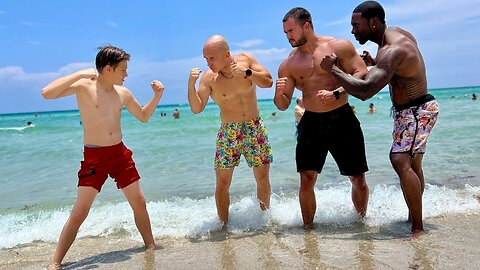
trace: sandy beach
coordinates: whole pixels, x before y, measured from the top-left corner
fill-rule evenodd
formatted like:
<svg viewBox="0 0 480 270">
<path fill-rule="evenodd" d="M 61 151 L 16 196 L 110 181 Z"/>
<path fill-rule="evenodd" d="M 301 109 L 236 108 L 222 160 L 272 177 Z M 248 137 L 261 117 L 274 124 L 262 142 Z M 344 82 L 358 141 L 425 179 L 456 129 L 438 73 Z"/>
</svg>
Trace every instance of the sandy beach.
<svg viewBox="0 0 480 270">
<path fill-rule="evenodd" d="M 399 223 L 378 227 L 367 227 L 360 223 L 347 225 L 317 224 L 314 230 L 307 232 L 300 228 L 285 228 L 274 226 L 268 231 L 243 234 L 216 232 L 207 237 L 197 238 L 168 238 L 156 239 L 160 249 L 145 252 L 140 242 L 116 236 L 77 239 L 64 260 L 64 269 L 478 269 L 480 265 L 480 232 L 480 213 L 436 217 L 424 220 L 427 233 L 415 239 L 408 239 L 409 226 L 405 223 Z M 45 269 L 53 254 L 55 243 L 37 242 L 0 251 L 0 269 Z"/>
</svg>

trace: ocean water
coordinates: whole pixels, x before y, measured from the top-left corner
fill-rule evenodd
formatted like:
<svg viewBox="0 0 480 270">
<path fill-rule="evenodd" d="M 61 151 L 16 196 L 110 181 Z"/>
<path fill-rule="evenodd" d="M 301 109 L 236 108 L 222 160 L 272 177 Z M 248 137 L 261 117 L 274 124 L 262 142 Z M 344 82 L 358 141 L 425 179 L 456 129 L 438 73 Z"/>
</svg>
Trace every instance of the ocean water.
<svg viewBox="0 0 480 270">
<path fill-rule="evenodd" d="M 83 151 L 83 133 L 78 110 L 47 112 L 0 115 L 0 239 L 0 248 L 7 248 L 36 241 L 57 241 L 76 197 L 77 174 Z M 155 237 L 195 237 L 207 235 L 221 226 L 217 219 L 214 196 L 215 178 L 213 167 L 216 134 L 220 124 L 219 111 L 215 104 L 209 104 L 203 113 L 194 116 L 187 105 L 161 105 L 148 123 L 141 123 L 125 111 L 122 120 L 124 142 L 133 151 L 136 164 L 142 178 L 141 185 L 146 197 Z M 480 203 L 474 196 L 480 193 L 480 101 L 470 100 L 472 93 L 480 93 L 480 87 L 436 89 L 429 90 L 440 103 L 440 116 L 429 139 L 424 160 L 424 172 L 427 184 L 424 196 L 424 217 L 475 212 L 480 211 Z M 255 198 L 256 184 L 251 170 L 243 159 L 235 170 L 231 187 L 230 232 L 237 233 L 268 230 L 276 226 L 300 226 L 302 222 L 298 199 L 299 177 L 295 167 L 294 103 L 284 112 L 277 110 L 272 100 L 260 100 L 259 106 L 268 131 L 274 157 L 270 172 L 272 191 L 271 210 L 261 212 Z M 366 102 L 350 97 L 350 104 L 356 106 L 356 112 L 363 128 L 370 171 L 365 175 L 371 191 L 367 215 L 364 221 L 367 226 L 381 226 L 405 220 L 408 212 L 397 177 L 390 164 L 388 156 L 393 122 L 390 113 L 391 104 L 388 92 L 381 92 Z M 117 190 L 113 180 L 109 180 L 103 187 L 77 237 L 119 235 L 141 240 L 133 222 L 133 215 L 121 191 Z M 351 187 L 347 177 L 340 176 L 334 160 L 329 156 L 316 185 L 317 211 L 315 222 L 344 226 L 358 221 L 349 194 Z M 369 102 L 375 103 L 377 114 L 367 114 Z M 171 115 L 176 107 L 181 113 L 180 119 L 174 119 Z M 161 112 L 167 113 L 167 117 L 160 117 Z M 27 127 L 28 120 L 34 123 Z"/>
</svg>

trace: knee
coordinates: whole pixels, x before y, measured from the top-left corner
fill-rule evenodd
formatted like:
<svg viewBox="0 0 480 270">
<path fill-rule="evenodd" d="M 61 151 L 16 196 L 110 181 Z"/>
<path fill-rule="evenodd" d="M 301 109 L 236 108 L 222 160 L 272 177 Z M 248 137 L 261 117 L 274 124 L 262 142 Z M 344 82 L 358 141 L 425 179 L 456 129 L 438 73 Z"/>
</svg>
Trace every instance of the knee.
<svg viewBox="0 0 480 270">
<path fill-rule="evenodd" d="M 406 159 L 404 154 L 390 154 L 390 161 L 392 166 L 397 173 L 400 173 L 410 169 L 410 162 Z"/>
<path fill-rule="evenodd" d="M 89 212 L 89 210 L 75 210 L 70 214 L 69 221 L 70 223 L 78 225 L 82 224 L 83 222 L 86 218 Z"/>
<path fill-rule="evenodd" d="M 316 174 L 310 173 L 301 173 L 301 179 L 300 192 L 310 192 L 313 190 L 316 180 Z"/>
<path fill-rule="evenodd" d="M 367 189 L 368 187 L 365 179 L 365 175 L 364 174 L 360 174 L 360 175 L 351 176 L 349 177 L 352 184 L 354 186 L 357 188 L 363 189 Z"/>
</svg>

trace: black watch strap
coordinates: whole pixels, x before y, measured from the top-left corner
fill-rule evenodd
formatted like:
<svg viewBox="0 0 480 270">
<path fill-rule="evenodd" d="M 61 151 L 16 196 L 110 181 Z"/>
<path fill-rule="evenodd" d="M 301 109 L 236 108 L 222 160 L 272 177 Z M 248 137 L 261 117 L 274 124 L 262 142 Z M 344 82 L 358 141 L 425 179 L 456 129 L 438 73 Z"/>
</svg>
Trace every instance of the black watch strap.
<svg viewBox="0 0 480 270">
<path fill-rule="evenodd" d="M 340 99 L 341 93 L 340 94 L 339 90 L 334 90 L 333 93 L 335 97 L 337 100 Z"/>
</svg>

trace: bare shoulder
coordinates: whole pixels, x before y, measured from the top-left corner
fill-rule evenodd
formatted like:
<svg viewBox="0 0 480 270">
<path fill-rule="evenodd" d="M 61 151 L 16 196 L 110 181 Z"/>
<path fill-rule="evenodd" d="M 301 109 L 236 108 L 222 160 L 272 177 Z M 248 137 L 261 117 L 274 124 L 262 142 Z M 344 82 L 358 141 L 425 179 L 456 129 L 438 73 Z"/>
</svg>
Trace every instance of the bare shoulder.
<svg viewBox="0 0 480 270">
<path fill-rule="evenodd" d="M 201 79 L 202 84 L 204 84 L 208 86 L 214 81 L 216 74 L 209 69 L 203 74 L 203 75 Z"/>
<path fill-rule="evenodd" d="M 399 27 L 389 27 L 389 30 L 391 30 L 395 32 L 400 34 L 405 37 L 411 42 L 414 42 L 412 43 L 417 44 L 417 41 L 413 35 L 409 32 Z"/>
<path fill-rule="evenodd" d="M 123 86 L 115 85 L 114 84 L 114 89 L 116 90 L 119 95 L 124 96 L 132 96 L 132 92 L 127 88 Z"/>
<path fill-rule="evenodd" d="M 82 93 L 88 93 L 91 91 L 97 90 L 96 89 L 96 81 L 84 79 L 83 79 L 75 82 L 72 86 L 77 94 Z"/>
<path fill-rule="evenodd" d="M 350 51 L 355 50 L 353 45 L 349 40 L 345 39 L 339 39 L 333 38 L 329 40 L 328 41 L 328 45 L 333 51 L 337 52 Z"/>
<path fill-rule="evenodd" d="M 234 56 L 234 59 L 238 62 L 246 62 L 250 63 L 256 61 L 255 57 L 251 54 L 247 52 L 242 52 Z"/>
</svg>

